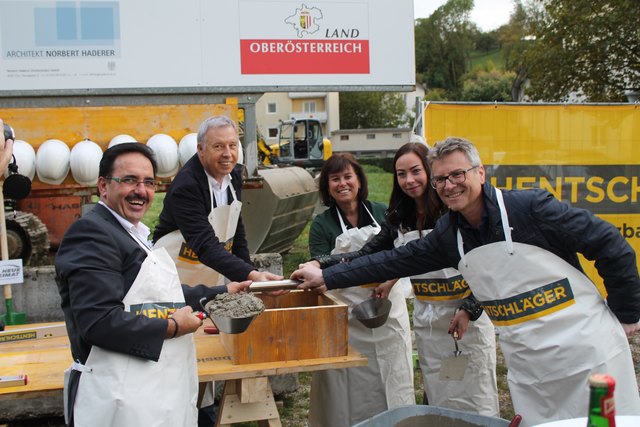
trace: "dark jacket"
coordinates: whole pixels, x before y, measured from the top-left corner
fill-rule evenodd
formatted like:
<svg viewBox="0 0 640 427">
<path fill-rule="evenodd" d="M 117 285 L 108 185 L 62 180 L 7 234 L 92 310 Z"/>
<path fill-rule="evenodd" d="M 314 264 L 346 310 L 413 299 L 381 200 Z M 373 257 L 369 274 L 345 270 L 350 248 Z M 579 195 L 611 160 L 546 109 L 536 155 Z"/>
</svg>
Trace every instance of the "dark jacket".
<svg viewBox="0 0 640 427">
<path fill-rule="evenodd" d="M 622 323 L 636 323 L 640 318 L 640 280 L 637 269 L 635 252 L 613 225 L 597 217 L 587 210 L 572 207 L 555 199 L 550 193 L 544 190 L 533 190 L 507 191 L 503 190 L 504 200 L 512 232 L 513 241 L 533 245 L 552 252 L 582 272 L 577 253 L 581 253 L 587 260 L 595 260 L 595 266 L 603 280 L 608 294 L 607 300 L 610 308 Z M 357 258 L 349 262 L 338 264 L 323 270 L 323 277 L 329 289 L 419 274 L 448 267 L 457 268 L 460 257 L 457 250 L 456 233 L 459 227 L 464 241 L 464 251 L 468 252 L 481 245 L 505 240 L 494 188 L 486 182 L 483 188 L 485 208 L 482 230 L 472 230 L 459 212 L 450 212 L 441 218 L 432 232 L 425 237 L 411 242 L 403 247 Z"/>
<path fill-rule="evenodd" d="M 85 363 L 92 346 L 96 345 L 109 350 L 142 358 L 157 361 L 165 339 L 168 323 L 167 319 L 151 318 L 124 311 L 123 300 L 134 281 L 147 254 L 106 208 L 98 203 L 92 210 L 72 224 L 65 234 L 55 258 L 56 280 L 62 300 L 61 305 L 65 318 L 73 359 Z M 210 288 L 201 285 L 196 287 L 183 286 L 186 303 L 196 310 L 200 308 L 199 300 L 203 297 L 210 299 L 219 293 L 226 292 L 226 287 L 222 286 Z"/>
<path fill-rule="evenodd" d="M 227 251 L 217 237 L 208 220 L 208 216 L 211 211 L 211 197 L 208 184 L 207 175 L 196 153 L 183 167 L 172 182 L 164 200 L 164 204 L 153 238 L 154 243 L 167 234 L 176 230 L 180 230 L 188 246 L 192 248 L 198 256 L 200 262 L 208 266 L 233 281 L 245 281 L 250 272 L 255 269 L 250 260 L 250 256 L 243 223 L 241 217 L 238 222 L 231 253 Z M 237 165 L 231 173 L 231 184 L 235 191 L 237 200 L 241 200 L 242 172 L 242 165 Z M 228 199 L 230 203 L 233 199 L 228 188 Z"/>
</svg>

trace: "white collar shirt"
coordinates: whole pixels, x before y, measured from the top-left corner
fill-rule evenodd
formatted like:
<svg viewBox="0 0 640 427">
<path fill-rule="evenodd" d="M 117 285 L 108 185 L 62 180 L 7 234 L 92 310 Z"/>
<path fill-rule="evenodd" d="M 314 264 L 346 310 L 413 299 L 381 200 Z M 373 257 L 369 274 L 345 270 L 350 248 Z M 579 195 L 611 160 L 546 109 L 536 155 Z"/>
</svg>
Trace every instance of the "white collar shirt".
<svg viewBox="0 0 640 427">
<path fill-rule="evenodd" d="M 151 248 L 151 245 L 148 239 L 150 234 L 150 229 L 145 224 L 140 221 L 135 225 L 130 222 L 126 219 L 121 216 L 115 211 L 108 206 L 102 201 L 97 202 L 104 206 L 107 210 L 113 214 L 113 215 L 125 230 L 133 234 L 140 242 L 145 244 L 149 248 Z"/>
<path fill-rule="evenodd" d="M 207 173 L 207 178 L 217 206 L 223 206 L 228 204 L 228 195 L 227 191 L 232 179 L 230 175 L 227 175 L 223 178 L 222 183 L 220 183 Z"/>
</svg>

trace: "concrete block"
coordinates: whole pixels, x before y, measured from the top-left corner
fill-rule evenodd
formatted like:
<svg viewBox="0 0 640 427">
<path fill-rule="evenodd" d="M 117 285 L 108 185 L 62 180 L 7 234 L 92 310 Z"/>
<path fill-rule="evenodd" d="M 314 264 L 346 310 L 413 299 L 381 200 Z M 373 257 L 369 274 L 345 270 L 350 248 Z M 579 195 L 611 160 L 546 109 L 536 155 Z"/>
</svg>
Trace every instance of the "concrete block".
<svg viewBox="0 0 640 427">
<path fill-rule="evenodd" d="M 12 286 L 12 292 L 14 311 L 27 313 L 27 323 L 34 323 L 64 321 L 64 316 L 60 305 L 61 300 L 55 280 L 55 269 L 53 265 L 48 266 L 30 267 L 24 267 L 24 283 L 20 284 L 8 285 L 6 286 Z M 5 304 L 0 305 L 0 313 L 5 313 L 6 309 Z"/>
<path fill-rule="evenodd" d="M 268 271 L 274 274 L 283 275 L 283 269 L 282 256 L 278 253 L 261 253 L 251 255 L 251 260 L 254 265 L 258 271 Z"/>
</svg>

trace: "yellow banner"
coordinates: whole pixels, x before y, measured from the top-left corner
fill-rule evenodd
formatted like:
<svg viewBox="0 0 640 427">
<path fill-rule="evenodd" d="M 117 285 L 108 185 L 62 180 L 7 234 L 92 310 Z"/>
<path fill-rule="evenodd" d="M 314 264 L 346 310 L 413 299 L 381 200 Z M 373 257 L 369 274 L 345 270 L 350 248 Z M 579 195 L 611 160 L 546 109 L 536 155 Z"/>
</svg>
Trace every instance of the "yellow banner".
<svg viewBox="0 0 640 427">
<path fill-rule="evenodd" d="M 427 103 L 424 112 L 424 137 L 430 146 L 450 136 L 464 137 L 474 143 L 479 151 L 490 182 L 498 188 L 511 189 L 543 188 L 549 191 L 557 198 L 574 206 L 587 209 L 616 226 L 638 254 L 640 254 L 640 216 L 637 205 L 640 193 L 640 107 L 633 104 L 493 104 Z M 603 293 L 605 289 L 592 264 L 580 258 L 585 270 Z"/>
</svg>

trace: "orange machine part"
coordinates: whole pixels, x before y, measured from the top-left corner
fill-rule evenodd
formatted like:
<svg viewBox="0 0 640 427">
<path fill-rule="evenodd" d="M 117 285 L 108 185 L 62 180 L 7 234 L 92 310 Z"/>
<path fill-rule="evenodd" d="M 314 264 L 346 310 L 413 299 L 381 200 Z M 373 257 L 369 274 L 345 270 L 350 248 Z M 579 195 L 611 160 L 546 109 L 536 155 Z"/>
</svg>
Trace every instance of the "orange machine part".
<svg viewBox="0 0 640 427">
<path fill-rule="evenodd" d="M 47 227 L 50 241 L 51 249 L 56 250 L 59 246 L 66 230 L 73 222 L 81 216 L 82 197 L 78 196 L 59 196 L 55 197 L 41 197 L 25 199 L 17 203 L 18 209 L 35 214 Z"/>
</svg>

